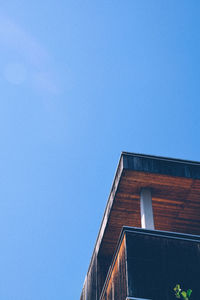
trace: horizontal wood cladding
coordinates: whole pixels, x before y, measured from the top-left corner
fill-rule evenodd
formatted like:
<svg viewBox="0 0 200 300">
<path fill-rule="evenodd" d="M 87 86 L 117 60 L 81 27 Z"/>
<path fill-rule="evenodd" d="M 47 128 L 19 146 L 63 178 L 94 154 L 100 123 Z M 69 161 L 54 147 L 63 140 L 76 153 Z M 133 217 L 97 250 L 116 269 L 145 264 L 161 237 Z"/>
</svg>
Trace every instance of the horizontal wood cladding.
<svg viewBox="0 0 200 300">
<path fill-rule="evenodd" d="M 175 231 L 200 234 L 200 180 L 198 179 L 178 177 L 159 174 L 155 174 L 128 170 L 124 170 L 116 196 L 116 203 L 119 198 L 124 204 L 124 210 L 134 211 L 135 202 L 139 201 L 141 187 L 147 187 L 152 189 L 152 200 L 155 224 L 155 229 L 162 230 Z M 140 215 L 137 206 L 135 206 L 135 211 L 140 219 Z M 126 218 L 126 222 L 129 222 L 130 214 L 127 212 Z M 132 222 L 132 226 L 135 226 L 133 217 Z M 123 192 L 124 194 L 125 201 L 123 201 Z M 130 210 L 131 205 L 132 209 Z"/>
<path fill-rule="evenodd" d="M 109 214 L 100 249 L 100 253 L 111 256 L 116 246 L 120 232 L 123 226 L 141 227 L 140 214 L 140 192 L 142 187 L 149 187 L 152 191 L 152 199 L 155 227 L 155 229 L 160 230 L 183 232 L 193 234 L 200 234 L 200 180 L 196 179 L 179 177 L 174 177 L 166 175 L 141 172 L 129 170 L 123 170 L 111 209 Z"/>
</svg>

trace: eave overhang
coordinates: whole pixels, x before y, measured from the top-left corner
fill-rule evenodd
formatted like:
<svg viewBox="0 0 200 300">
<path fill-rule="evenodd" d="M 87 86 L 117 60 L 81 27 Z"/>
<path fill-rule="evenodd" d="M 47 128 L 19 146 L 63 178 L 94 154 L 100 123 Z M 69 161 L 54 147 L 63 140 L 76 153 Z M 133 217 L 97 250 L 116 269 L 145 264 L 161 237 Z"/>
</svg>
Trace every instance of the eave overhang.
<svg viewBox="0 0 200 300">
<path fill-rule="evenodd" d="M 200 163 L 198 162 L 139 154 L 133 153 L 122 152 L 114 180 L 103 218 L 95 247 L 95 253 L 101 256 L 112 256 L 121 230 L 123 226 L 141 227 L 140 214 L 140 194 L 141 188 L 146 187 L 151 189 L 152 193 L 152 199 L 155 227 L 155 229 L 200 235 Z"/>
</svg>

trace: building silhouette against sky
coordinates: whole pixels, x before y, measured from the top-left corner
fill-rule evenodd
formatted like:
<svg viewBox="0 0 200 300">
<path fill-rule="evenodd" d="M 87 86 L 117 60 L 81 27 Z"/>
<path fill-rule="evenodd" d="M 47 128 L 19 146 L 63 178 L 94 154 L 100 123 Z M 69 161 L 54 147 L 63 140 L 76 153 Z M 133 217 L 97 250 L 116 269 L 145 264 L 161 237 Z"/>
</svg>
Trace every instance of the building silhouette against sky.
<svg viewBox="0 0 200 300">
<path fill-rule="evenodd" d="M 179 283 L 183 289 L 193 289 L 191 299 L 200 300 L 200 163 L 197 162 L 122 152 L 120 159 L 98 235 L 81 295 L 81 300 L 128 300 L 141 299 L 164 300 L 175 299 L 173 289 L 175 285 Z"/>
</svg>

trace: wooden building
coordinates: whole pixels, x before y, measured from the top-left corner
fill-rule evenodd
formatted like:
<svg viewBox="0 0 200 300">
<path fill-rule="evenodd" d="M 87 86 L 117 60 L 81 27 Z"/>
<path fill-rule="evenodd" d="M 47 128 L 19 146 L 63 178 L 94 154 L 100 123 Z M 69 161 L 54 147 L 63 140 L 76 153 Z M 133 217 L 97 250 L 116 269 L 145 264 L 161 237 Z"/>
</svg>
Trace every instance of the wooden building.
<svg viewBox="0 0 200 300">
<path fill-rule="evenodd" d="M 200 174 L 200 163 L 198 162 L 122 152 L 99 232 L 81 295 L 81 300 L 132 300 L 137 299 L 166 300 L 175 299 L 172 288 L 179 282 L 184 289 L 193 289 L 191 299 L 200 300 Z"/>
</svg>

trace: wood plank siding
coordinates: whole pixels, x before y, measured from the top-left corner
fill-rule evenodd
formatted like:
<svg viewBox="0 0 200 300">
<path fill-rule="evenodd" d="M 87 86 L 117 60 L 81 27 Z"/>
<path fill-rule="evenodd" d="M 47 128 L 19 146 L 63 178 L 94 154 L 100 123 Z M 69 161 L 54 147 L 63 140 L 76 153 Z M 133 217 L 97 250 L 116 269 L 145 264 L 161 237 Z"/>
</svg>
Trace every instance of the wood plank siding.
<svg viewBox="0 0 200 300">
<path fill-rule="evenodd" d="M 127 280 L 126 259 L 126 249 L 125 234 L 120 244 L 115 257 L 108 273 L 107 280 L 106 280 L 104 288 L 101 295 L 100 300 L 113 300 L 111 299 L 125 300 L 127 296 Z"/>
<path fill-rule="evenodd" d="M 142 188 L 149 188 L 151 191 L 155 229 L 158 230 L 191 234 L 200 235 L 200 163 L 196 162 L 131 153 L 122 152 L 117 170 L 111 190 L 99 232 L 83 290 L 81 300 L 98 300 L 100 296 L 113 255 L 123 226 L 137 227 L 141 228 L 140 207 L 140 193 Z"/>
</svg>

